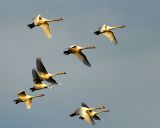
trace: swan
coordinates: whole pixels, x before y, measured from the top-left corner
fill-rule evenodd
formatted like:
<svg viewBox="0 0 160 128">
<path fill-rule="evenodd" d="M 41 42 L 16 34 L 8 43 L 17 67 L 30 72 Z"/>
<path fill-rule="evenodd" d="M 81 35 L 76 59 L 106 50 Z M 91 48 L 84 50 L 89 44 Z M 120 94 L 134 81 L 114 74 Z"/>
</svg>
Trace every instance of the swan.
<svg viewBox="0 0 160 128">
<path fill-rule="evenodd" d="M 32 74 L 33 80 L 35 84 L 36 85 L 30 88 L 30 89 L 32 92 L 38 90 L 49 88 L 49 85 L 47 85 L 43 83 L 41 78 L 39 76 L 36 70 L 37 69 L 32 69 Z"/>
<path fill-rule="evenodd" d="M 95 123 L 94 119 L 97 120 L 101 120 L 99 116 L 97 115 L 100 113 L 105 112 L 109 112 L 110 110 L 109 109 L 105 109 L 105 107 L 104 106 L 100 107 L 92 108 L 88 107 L 85 103 L 81 103 L 81 107 L 75 110 L 76 111 L 72 113 L 68 116 L 72 117 L 77 116 L 79 115 L 79 119 L 83 120 L 84 118 L 86 122 L 91 125 L 95 125 Z M 97 112 L 93 110 L 98 110 L 99 109 L 101 110 Z"/>
<path fill-rule="evenodd" d="M 67 49 L 69 50 L 64 51 L 64 54 L 69 55 L 69 54 L 73 54 L 77 56 L 86 66 L 91 67 L 91 63 L 89 62 L 87 58 L 82 52 L 82 50 L 88 49 L 92 49 L 96 47 L 94 46 L 83 47 L 76 45 L 72 45 Z"/>
<path fill-rule="evenodd" d="M 102 26 L 98 28 L 98 30 L 94 32 L 96 35 L 102 34 L 106 36 L 114 45 L 118 43 L 118 42 L 112 30 L 113 29 L 119 28 L 123 28 L 127 27 L 123 25 L 121 26 L 108 26 L 104 24 L 103 26 L 102 24 Z"/>
<path fill-rule="evenodd" d="M 24 90 L 18 93 L 18 99 L 14 100 L 15 104 L 17 104 L 21 102 L 25 102 L 26 104 L 27 109 L 30 109 L 32 105 L 32 99 L 39 97 L 45 96 L 43 95 L 45 94 L 36 95 L 38 96 L 33 96 L 27 95 L 25 91 Z"/>
<path fill-rule="evenodd" d="M 29 28 L 31 29 L 37 26 L 41 27 L 45 33 L 48 38 L 51 39 L 52 38 L 52 34 L 50 25 L 49 24 L 50 22 L 59 21 L 63 20 L 63 18 L 59 18 L 50 20 L 44 18 L 40 15 L 36 16 L 33 20 L 33 23 L 29 24 L 28 25 Z"/>
<path fill-rule="evenodd" d="M 43 80 L 44 80 L 52 84 L 59 84 L 52 78 L 58 75 L 67 74 L 66 72 L 59 72 L 54 74 L 48 73 L 45 67 L 42 62 L 41 58 L 37 58 L 36 60 L 36 64 L 40 79 Z"/>
</svg>

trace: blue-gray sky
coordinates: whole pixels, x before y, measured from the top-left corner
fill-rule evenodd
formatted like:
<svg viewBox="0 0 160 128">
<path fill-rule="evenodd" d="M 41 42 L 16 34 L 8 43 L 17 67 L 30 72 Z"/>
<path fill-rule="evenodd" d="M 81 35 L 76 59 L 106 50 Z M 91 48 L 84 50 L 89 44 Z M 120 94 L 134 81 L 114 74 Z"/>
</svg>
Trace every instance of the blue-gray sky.
<svg viewBox="0 0 160 128">
<path fill-rule="evenodd" d="M 118 1 L 112 0 L 101 0 L 97 1 L 89 0 L 47 0 L 43 1 L 39 0 L 26 0 L 16 0 L 12 1 L 6 0 L 0 0 L 0 36 L 1 34 L 0 43 L 0 69 L 1 73 L 0 82 L 1 86 L 0 93 L 0 127 L 10 128 L 11 127 L 17 128 L 21 127 L 25 128 L 32 127 L 46 128 L 57 127 L 79 128 L 90 127 L 87 123 L 76 118 L 71 118 L 67 116 L 79 106 L 81 102 L 85 102 L 90 106 L 96 106 L 103 105 L 107 106 L 111 109 L 111 113 L 105 113 L 101 114 L 103 121 L 97 122 L 96 128 L 102 128 L 144 128 L 159 127 L 160 104 L 159 99 L 160 82 L 159 78 L 160 74 L 160 68 L 159 70 L 160 60 L 159 26 L 160 20 L 160 1 L 156 0 L 148 1 L 150 0 L 142 1 L 136 0 L 132 1 L 128 0 L 122 0 Z M 29 92 L 29 87 L 33 86 L 31 71 L 36 65 L 35 63 L 36 57 L 41 57 L 48 71 L 52 72 L 65 71 L 69 74 L 55 77 L 56 81 L 63 84 L 51 90 L 44 90 L 33 93 Z M 64 18 L 63 22 L 56 23 L 52 23 L 53 36 L 52 40 L 48 40 L 40 28 L 31 29 L 27 28 L 27 24 L 31 23 L 32 18 L 39 14 L 49 19 L 60 17 Z M 92 68 L 87 67 L 74 56 L 66 56 L 62 54 L 64 49 L 73 44 L 77 44 L 83 46 L 96 45 L 96 49 L 84 51 L 92 64 Z M 114 25 L 124 25 L 129 26 L 124 29 L 114 30 L 118 40 L 118 45 L 114 46 L 110 43 L 108 39 L 101 35 L 97 37 L 93 33 L 97 28 L 103 24 Z M 28 111 L 23 103 L 16 105 L 12 102 L 16 97 L 16 93 L 21 90 L 26 90 L 30 95 L 35 95 L 43 92 L 46 96 L 40 99 L 34 100 L 32 108 Z"/>
</svg>

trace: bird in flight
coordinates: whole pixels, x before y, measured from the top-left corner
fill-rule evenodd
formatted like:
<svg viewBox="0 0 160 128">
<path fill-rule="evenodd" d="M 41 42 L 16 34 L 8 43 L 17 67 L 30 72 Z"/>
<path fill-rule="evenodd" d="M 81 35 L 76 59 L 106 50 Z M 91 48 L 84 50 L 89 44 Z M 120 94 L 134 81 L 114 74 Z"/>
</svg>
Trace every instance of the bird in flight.
<svg viewBox="0 0 160 128">
<path fill-rule="evenodd" d="M 98 28 L 98 30 L 94 32 L 96 35 L 102 34 L 106 36 L 114 45 L 118 43 L 117 39 L 116 39 L 115 35 L 112 30 L 115 29 L 119 28 L 123 28 L 127 27 L 123 25 L 121 26 L 108 26 L 104 24 L 103 26 L 102 24 L 102 26 Z"/>
<path fill-rule="evenodd" d="M 33 81 L 35 84 L 34 86 L 29 89 L 32 91 L 32 92 L 38 90 L 49 88 L 50 86 L 43 83 L 41 78 L 39 76 L 36 70 L 37 69 L 32 69 L 32 73 Z"/>
<path fill-rule="evenodd" d="M 37 58 L 36 61 L 36 63 L 38 74 L 41 80 L 44 80 L 54 85 L 55 84 L 59 84 L 52 78 L 58 75 L 67 74 L 66 72 L 60 72 L 53 74 L 49 73 L 46 69 L 42 62 L 41 58 Z"/>
<path fill-rule="evenodd" d="M 48 38 L 51 39 L 52 37 L 52 33 L 51 28 L 49 23 L 52 22 L 56 21 L 60 21 L 64 19 L 62 18 L 60 18 L 49 20 L 45 18 L 44 18 L 40 15 L 37 16 L 33 19 L 33 23 L 29 24 L 28 25 L 29 28 L 31 29 L 37 26 L 41 27 L 45 33 Z"/>
<path fill-rule="evenodd" d="M 92 49 L 96 47 L 94 46 L 83 47 L 76 45 L 72 45 L 68 48 L 67 49 L 69 50 L 64 51 L 64 54 L 69 55 L 69 54 L 73 54 L 77 56 L 86 66 L 91 67 L 91 64 L 87 58 L 82 52 L 82 50 L 88 49 Z"/>
<path fill-rule="evenodd" d="M 25 91 L 24 90 L 20 92 L 16 95 L 18 95 L 18 99 L 14 100 L 15 104 L 17 104 L 21 102 L 25 102 L 26 104 L 27 109 L 30 109 L 32 105 L 32 99 L 33 99 L 44 96 L 44 94 L 36 95 L 38 96 L 33 96 L 27 95 Z"/>
<path fill-rule="evenodd" d="M 74 111 L 74 112 L 69 115 L 70 117 L 79 116 L 79 119 L 83 120 L 84 119 L 87 123 L 91 125 L 95 125 L 95 121 L 93 120 L 101 120 L 99 116 L 97 115 L 100 113 L 105 112 L 109 112 L 110 110 L 105 108 L 104 106 L 100 107 L 92 108 L 88 107 L 83 101 L 81 104 L 81 107 L 80 107 Z M 99 110 L 97 109 L 101 110 L 97 112 L 97 111 L 94 110 Z"/>
</svg>

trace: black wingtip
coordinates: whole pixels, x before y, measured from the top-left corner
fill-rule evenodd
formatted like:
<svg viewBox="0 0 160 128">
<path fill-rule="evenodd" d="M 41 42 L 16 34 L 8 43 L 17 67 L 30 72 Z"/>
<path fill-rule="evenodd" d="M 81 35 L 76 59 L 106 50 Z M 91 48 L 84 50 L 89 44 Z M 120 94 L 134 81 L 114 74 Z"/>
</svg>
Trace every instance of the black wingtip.
<svg viewBox="0 0 160 128">
<path fill-rule="evenodd" d="M 94 33 L 95 35 L 99 35 L 100 33 L 100 31 L 95 31 Z"/>
<path fill-rule="evenodd" d="M 35 27 L 35 24 L 33 23 L 26 25 L 31 29 Z"/>
</svg>

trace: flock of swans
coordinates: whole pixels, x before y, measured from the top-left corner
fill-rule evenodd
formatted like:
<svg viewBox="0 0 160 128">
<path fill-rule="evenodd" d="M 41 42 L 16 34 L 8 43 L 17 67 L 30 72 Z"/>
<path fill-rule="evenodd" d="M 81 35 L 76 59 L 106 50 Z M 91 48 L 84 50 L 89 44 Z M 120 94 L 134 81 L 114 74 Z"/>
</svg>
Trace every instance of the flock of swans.
<svg viewBox="0 0 160 128">
<path fill-rule="evenodd" d="M 33 81 L 35 85 L 29 89 L 33 92 L 37 90 L 40 90 L 50 88 L 55 85 L 58 85 L 57 81 L 53 78 L 58 75 L 67 74 L 66 72 L 59 72 L 54 74 L 47 71 L 43 63 L 41 58 L 38 57 L 36 60 L 36 68 L 38 69 L 33 68 L 32 71 L 32 73 Z M 84 119 L 87 123 L 91 125 L 95 125 L 95 121 L 93 120 L 101 120 L 101 118 L 97 115 L 100 113 L 105 112 L 109 112 L 110 110 L 104 106 L 94 108 L 90 107 L 83 102 L 82 102 L 80 107 L 70 114 L 70 117 L 79 116 L 79 119 L 83 120 Z M 44 32 L 48 39 L 51 39 L 52 37 L 52 33 L 50 25 L 49 22 L 60 21 L 64 19 L 62 18 L 60 18 L 49 20 L 39 15 L 34 18 L 32 23 L 27 26 L 31 29 L 38 26 L 43 29 Z M 96 48 L 95 46 L 91 46 L 83 47 L 76 45 L 72 45 L 63 52 L 66 55 L 73 54 L 78 57 L 79 60 L 83 62 L 86 66 L 91 67 L 91 64 L 87 58 L 86 55 L 84 55 L 82 51 L 86 49 L 92 49 Z M 127 26 L 108 26 L 104 24 L 100 27 L 94 33 L 97 35 L 104 34 L 114 45 L 117 44 L 117 40 L 114 33 L 113 33 L 112 29 L 120 28 L 124 28 Z M 17 94 L 19 96 L 18 97 L 15 101 L 14 99 L 15 104 L 17 104 L 21 102 L 25 102 L 26 104 L 27 109 L 30 109 L 32 105 L 32 99 L 45 96 L 44 94 L 33 96 L 28 95 L 24 89 Z M 49 84 L 46 84 L 42 81 L 45 81 Z M 95 111 L 98 110 L 100 111 Z"/>
</svg>

